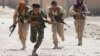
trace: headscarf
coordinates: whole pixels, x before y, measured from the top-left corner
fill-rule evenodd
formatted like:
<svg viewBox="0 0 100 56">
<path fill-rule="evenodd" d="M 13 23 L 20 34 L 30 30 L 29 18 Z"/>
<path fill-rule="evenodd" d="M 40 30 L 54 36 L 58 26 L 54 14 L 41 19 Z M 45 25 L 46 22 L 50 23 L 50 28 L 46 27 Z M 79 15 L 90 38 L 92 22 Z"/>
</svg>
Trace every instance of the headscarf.
<svg viewBox="0 0 100 56">
<path fill-rule="evenodd" d="M 83 4 L 83 0 L 77 0 L 77 5 L 80 6 Z M 81 2 L 80 3 L 80 1 L 81 1 Z"/>
</svg>

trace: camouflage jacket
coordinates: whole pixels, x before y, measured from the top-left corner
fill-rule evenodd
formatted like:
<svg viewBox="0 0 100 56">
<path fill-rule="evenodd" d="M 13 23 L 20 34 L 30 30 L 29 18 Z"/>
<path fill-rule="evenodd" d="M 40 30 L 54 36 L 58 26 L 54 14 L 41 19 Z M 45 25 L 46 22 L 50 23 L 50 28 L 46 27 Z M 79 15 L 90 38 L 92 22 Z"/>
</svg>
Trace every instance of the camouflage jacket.
<svg viewBox="0 0 100 56">
<path fill-rule="evenodd" d="M 30 26 L 35 26 L 36 27 L 41 26 L 45 27 L 45 23 L 44 19 L 48 18 L 47 17 L 47 15 L 42 11 L 40 11 L 38 15 L 35 15 L 33 11 L 32 10 L 28 12 L 28 16 L 26 16 L 30 18 L 28 18 L 28 22 L 32 25 Z"/>
</svg>

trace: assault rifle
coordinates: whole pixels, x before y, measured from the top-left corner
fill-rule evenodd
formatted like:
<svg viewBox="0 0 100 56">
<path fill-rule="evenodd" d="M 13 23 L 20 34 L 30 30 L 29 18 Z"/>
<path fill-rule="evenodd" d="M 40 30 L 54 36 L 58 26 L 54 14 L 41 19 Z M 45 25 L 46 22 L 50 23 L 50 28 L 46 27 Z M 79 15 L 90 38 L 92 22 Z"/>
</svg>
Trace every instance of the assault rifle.
<svg viewBox="0 0 100 56">
<path fill-rule="evenodd" d="M 18 21 L 17 20 L 14 24 L 9 27 L 10 31 L 10 33 L 9 38 L 11 35 L 14 31 L 16 27 L 16 25 Z"/>
<path fill-rule="evenodd" d="M 61 23 L 69 27 L 70 29 L 70 26 L 66 23 L 62 20 L 64 19 L 60 19 L 62 18 L 58 16 L 53 16 L 53 19 L 54 23 Z M 56 21 L 56 19 L 57 19 L 57 20 Z M 61 22 L 58 22 L 59 21 Z"/>
<path fill-rule="evenodd" d="M 25 15 L 21 17 L 20 16 L 19 20 L 18 20 L 13 24 L 9 27 L 10 31 L 10 33 L 9 38 L 14 31 L 16 27 L 16 24 L 20 21 L 23 23 L 24 23 L 24 19 L 22 18 L 25 18 L 26 15 Z"/>
</svg>

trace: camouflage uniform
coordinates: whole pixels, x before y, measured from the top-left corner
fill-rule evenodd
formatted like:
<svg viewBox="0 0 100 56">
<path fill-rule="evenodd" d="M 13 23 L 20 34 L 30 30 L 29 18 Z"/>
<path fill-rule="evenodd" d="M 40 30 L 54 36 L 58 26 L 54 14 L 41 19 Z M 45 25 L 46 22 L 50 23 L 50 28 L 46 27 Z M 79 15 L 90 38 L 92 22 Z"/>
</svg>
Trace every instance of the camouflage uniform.
<svg viewBox="0 0 100 56">
<path fill-rule="evenodd" d="M 35 52 L 39 47 L 41 44 L 44 37 L 44 33 L 45 23 L 43 17 L 46 18 L 47 18 L 47 16 L 44 12 L 40 11 L 38 15 L 35 15 L 33 11 L 31 11 L 28 13 L 29 17 L 29 21 L 31 25 L 30 29 L 31 27 L 31 35 L 30 39 L 32 43 L 37 42 L 34 47 Z M 37 35 L 38 33 L 38 37 L 37 39 Z"/>
<path fill-rule="evenodd" d="M 84 29 L 85 23 L 86 14 L 84 13 L 79 13 L 82 12 L 87 12 L 88 10 L 85 4 L 83 5 L 81 5 L 83 6 L 79 8 L 75 5 L 73 5 L 70 9 L 70 13 L 73 17 L 75 19 L 74 23 L 75 25 L 75 29 L 77 34 L 78 40 L 78 45 L 81 45 L 82 43 L 82 38 Z M 77 15 L 76 15 L 76 12 L 81 14 Z"/>
<path fill-rule="evenodd" d="M 19 37 L 21 41 L 21 42 L 25 48 L 25 44 L 28 32 L 27 33 L 29 26 L 29 24 L 25 21 L 28 21 L 23 19 L 26 19 L 25 16 L 28 10 L 28 7 L 26 7 L 24 11 L 20 11 L 19 6 L 18 6 L 15 11 L 14 14 L 13 19 L 13 23 L 15 23 L 18 19 L 18 31 Z M 18 18 L 17 19 L 17 17 L 18 17 Z"/>
</svg>

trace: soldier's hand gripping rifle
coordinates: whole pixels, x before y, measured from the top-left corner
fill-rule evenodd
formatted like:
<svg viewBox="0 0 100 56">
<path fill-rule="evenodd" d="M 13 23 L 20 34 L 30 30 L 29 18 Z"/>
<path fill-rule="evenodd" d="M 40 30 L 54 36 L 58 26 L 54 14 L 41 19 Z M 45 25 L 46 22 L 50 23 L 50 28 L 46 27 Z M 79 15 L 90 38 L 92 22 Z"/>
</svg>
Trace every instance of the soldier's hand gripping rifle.
<svg viewBox="0 0 100 56">
<path fill-rule="evenodd" d="M 9 34 L 9 38 L 14 31 L 16 27 L 16 25 L 19 21 L 23 23 L 25 22 L 23 21 L 27 18 L 27 14 L 24 15 L 18 18 L 20 19 L 18 20 L 13 24 L 9 27 L 10 31 L 10 36 Z"/>
<path fill-rule="evenodd" d="M 90 14 L 90 12 L 89 12 L 81 11 L 83 12 L 79 12 L 79 14 L 84 16 L 88 14 Z"/>
<path fill-rule="evenodd" d="M 90 14 L 90 11 L 84 12 L 86 11 L 82 11 L 82 12 L 79 13 L 82 14 L 80 13 L 84 14 Z"/>
<path fill-rule="evenodd" d="M 56 21 L 54 15 L 53 17 L 54 23 L 61 23 L 69 27 L 70 29 L 70 26 L 66 23 L 63 21 L 63 19 L 58 18 L 60 17 L 56 18 L 61 20 L 59 21 L 61 22 L 58 22 Z"/>
<path fill-rule="evenodd" d="M 17 20 L 14 24 L 9 27 L 10 31 L 10 33 L 9 38 L 11 35 L 14 31 L 16 27 L 16 25 L 18 21 Z"/>
<path fill-rule="evenodd" d="M 60 22 L 62 23 L 70 28 L 70 26 L 66 23 L 64 21 Z"/>
</svg>

